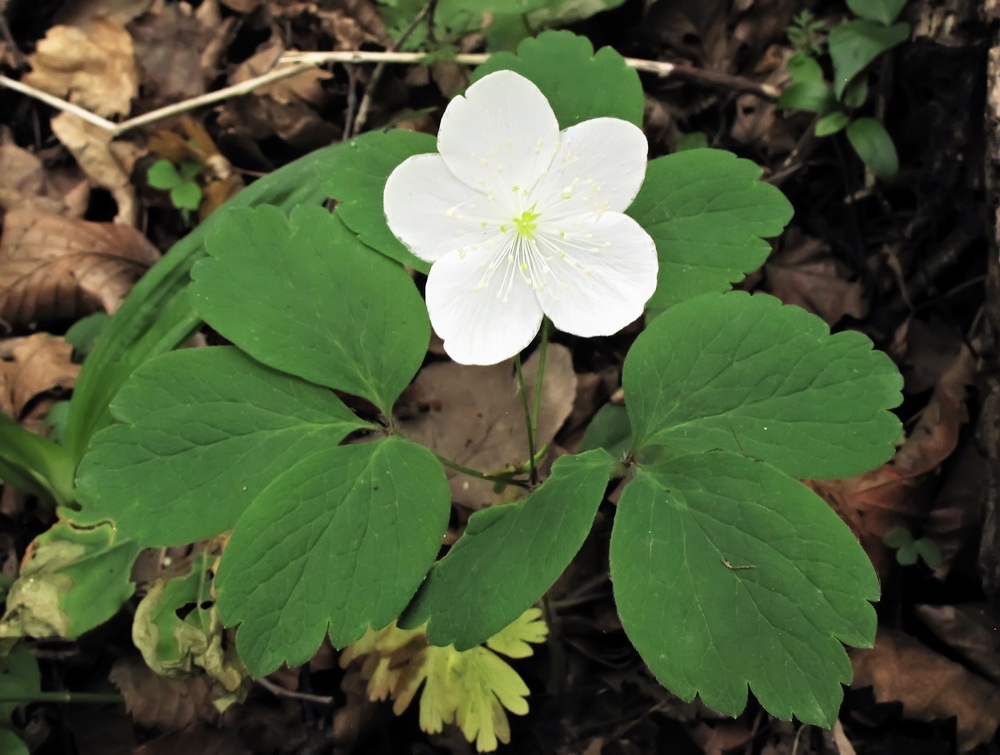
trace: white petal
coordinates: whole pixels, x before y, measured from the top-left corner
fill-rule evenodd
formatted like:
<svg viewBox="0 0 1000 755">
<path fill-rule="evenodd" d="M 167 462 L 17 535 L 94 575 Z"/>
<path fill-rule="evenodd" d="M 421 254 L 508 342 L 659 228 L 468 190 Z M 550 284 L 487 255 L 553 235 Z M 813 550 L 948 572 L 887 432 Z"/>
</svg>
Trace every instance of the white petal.
<svg viewBox="0 0 1000 755">
<path fill-rule="evenodd" d="M 541 252 L 550 257 L 546 288 L 538 292 L 538 299 L 545 313 L 559 330 L 579 336 L 590 337 L 614 334 L 639 317 L 656 288 L 658 261 L 653 240 L 635 220 L 621 213 L 608 212 L 595 222 L 582 223 L 568 230 L 564 239 L 547 233 L 535 235 Z"/>
<path fill-rule="evenodd" d="M 532 192 L 531 201 L 536 201 L 547 223 L 576 215 L 599 213 L 605 211 L 623 212 L 632 203 L 644 180 L 647 162 L 648 145 L 644 133 L 632 123 L 614 118 L 597 118 L 572 126 L 563 132 L 559 150 L 548 171 Z"/>
<path fill-rule="evenodd" d="M 542 312 L 533 289 L 517 274 L 512 275 L 513 285 L 501 296 L 501 274 L 496 275 L 488 287 L 480 286 L 488 261 L 487 255 L 468 255 L 463 257 L 454 252 L 438 260 L 431 269 L 426 286 L 426 299 L 431 322 L 435 330 L 444 340 L 445 351 L 457 362 L 464 364 L 489 365 L 497 363 L 513 356 L 528 346 L 540 327 Z"/>
<path fill-rule="evenodd" d="M 550 164 L 558 146 L 560 137 L 557 120 L 546 98 L 531 81 L 511 71 L 499 71 L 486 76 L 471 86 L 464 95 L 453 99 L 443 115 L 438 134 L 438 149 L 448 167 L 457 178 L 473 188 L 502 197 L 509 197 L 531 189 Z"/>
<path fill-rule="evenodd" d="M 410 250 L 415 256 L 428 261 L 435 261 L 449 252 L 478 244 L 497 231 L 488 231 L 482 223 L 487 220 L 494 223 L 509 220 L 506 213 L 500 213 L 500 208 L 483 194 L 472 190 L 453 176 L 438 154 L 424 154 L 411 157 L 401 163 L 389 176 L 384 191 L 384 210 L 389 228 Z"/>
</svg>

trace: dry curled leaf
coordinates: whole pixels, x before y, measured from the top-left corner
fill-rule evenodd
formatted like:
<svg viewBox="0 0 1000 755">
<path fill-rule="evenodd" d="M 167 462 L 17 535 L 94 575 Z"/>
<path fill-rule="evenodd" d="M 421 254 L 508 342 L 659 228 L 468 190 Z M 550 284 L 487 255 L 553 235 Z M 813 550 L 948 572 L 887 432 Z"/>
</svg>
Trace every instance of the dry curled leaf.
<svg viewBox="0 0 1000 755">
<path fill-rule="evenodd" d="M 128 142 L 114 141 L 109 133 L 69 113 L 64 112 L 52 119 L 51 126 L 58 139 L 73 154 L 81 168 L 94 183 L 110 191 L 118 206 L 117 222 L 133 226 L 137 215 L 135 193 L 130 176 L 139 152 L 136 146 Z"/>
<path fill-rule="evenodd" d="M 1000 723 L 1000 687 L 940 655 L 910 636 L 892 629 L 879 629 L 873 649 L 852 651 L 854 674 L 853 688 L 872 687 L 877 702 L 901 702 L 905 717 L 926 721 L 956 718 L 959 751 L 965 752 L 992 738 Z"/>
<path fill-rule="evenodd" d="M 138 93 L 139 79 L 131 36 L 119 22 L 105 17 L 97 17 L 82 26 L 57 25 L 51 28 L 28 60 L 33 70 L 23 78 L 25 83 L 54 95 L 64 98 L 104 117 L 127 115 L 131 107 L 131 100 Z"/>
<path fill-rule="evenodd" d="M 489 367 L 461 365 L 453 362 L 432 364 L 418 374 L 413 388 L 425 412 L 402 422 L 406 436 L 446 457 L 483 472 L 497 472 L 524 464 L 528 459 L 525 424 L 521 397 L 518 392 L 511 360 Z M 569 350 L 557 343 L 549 346 L 546 363 L 541 408 L 538 420 L 537 445 L 539 449 L 550 443 L 572 410 L 576 392 L 576 379 Z M 454 501 L 469 508 L 479 509 L 498 501 L 492 482 L 468 477 L 448 470 Z M 525 363 L 524 372 L 530 398 L 532 394 L 538 358 L 537 352 Z"/>
<path fill-rule="evenodd" d="M 199 676 L 181 680 L 170 679 L 158 675 L 137 658 L 128 658 L 116 661 L 109 675 L 109 679 L 120 691 L 125 701 L 126 708 L 138 725 L 167 730 L 178 730 L 200 722 L 215 722 L 218 718 L 218 713 L 212 702 L 212 686 L 207 677 Z"/>
<path fill-rule="evenodd" d="M 53 390 L 64 390 L 72 387 L 79 371 L 79 365 L 71 363 L 72 347 L 61 338 L 44 333 L 38 333 L 27 337 L 8 339 L 0 342 L 0 410 L 17 420 L 25 406 L 38 395 Z"/>
<path fill-rule="evenodd" d="M 101 307 L 110 313 L 114 311 L 135 282 L 158 258 L 157 250 L 133 228 L 109 223 L 95 223 L 32 210 L 17 210 L 6 213 L 0 246 L 0 319 L 12 324 L 73 318 L 92 312 Z"/>
</svg>

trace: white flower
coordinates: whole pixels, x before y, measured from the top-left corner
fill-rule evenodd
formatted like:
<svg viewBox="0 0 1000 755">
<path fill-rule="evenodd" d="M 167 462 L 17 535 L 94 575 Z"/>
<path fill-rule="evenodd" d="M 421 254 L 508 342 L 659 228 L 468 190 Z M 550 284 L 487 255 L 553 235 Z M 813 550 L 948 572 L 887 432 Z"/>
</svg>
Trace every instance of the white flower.
<svg viewBox="0 0 1000 755">
<path fill-rule="evenodd" d="M 427 279 L 426 296 L 431 324 L 444 341 L 445 350 L 458 363 L 488 365 L 516 355 L 531 342 L 546 314 L 558 330 L 585 337 L 613 334 L 640 316 L 655 288 L 658 264 L 653 240 L 635 221 L 623 213 L 637 194 L 645 175 L 648 142 L 639 127 L 615 118 L 594 118 L 561 131 L 546 97 L 532 82 L 511 71 L 498 71 L 483 78 L 447 106 L 438 133 L 438 153 L 409 157 L 391 173 L 384 191 L 384 207 L 389 227 L 417 257 L 434 263 Z"/>
</svg>

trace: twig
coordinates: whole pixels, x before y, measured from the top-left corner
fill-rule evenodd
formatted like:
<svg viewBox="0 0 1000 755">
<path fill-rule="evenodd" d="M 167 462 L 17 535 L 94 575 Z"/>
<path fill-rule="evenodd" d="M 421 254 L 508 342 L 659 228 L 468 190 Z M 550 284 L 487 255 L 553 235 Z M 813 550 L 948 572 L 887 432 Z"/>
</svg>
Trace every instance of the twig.
<svg viewBox="0 0 1000 755">
<path fill-rule="evenodd" d="M 386 65 L 385 60 L 377 63 L 367 84 L 356 115 L 349 132 L 345 134 L 345 138 L 360 132 L 366 120 L 375 88 L 380 80 Z M 392 42 L 387 52 L 393 52 L 413 33 L 424 18 L 432 15 L 437 0 L 427 0 L 419 11 L 396 40 Z"/>
<path fill-rule="evenodd" d="M 117 137 L 129 131 L 203 106 L 248 93 L 279 80 L 296 75 L 314 66 L 331 63 L 420 64 L 429 58 L 425 53 L 388 51 L 335 51 L 331 52 L 292 52 L 282 55 L 275 69 L 246 81 L 167 106 L 119 123 L 115 123 L 64 99 L 52 95 L 19 81 L 0 74 L 0 85 L 45 103 L 61 111 L 69 112 Z M 664 77 L 673 75 L 691 81 L 748 92 L 769 100 L 776 100 L 781 92 L 775 87 L 728 74 L 658 61 L 626 58 L 626 62 L 630 67 Z M 462 65 L 479 65 L 486 61 L 490 55 L 482 53 L 463 53 L 450 58 L 452 62 Z M 367 117 L 364 100 L 355 119 L 356 125 Z"/>
<path fill-rule="evenodd" d="M 272 682 L 265 678 L 259 678 L 254 681 L 261 686 L 276 696 L 284 697 L 306 701 L 324 705 L 332 705 L 334 702 L 334 698 L 329 696 L 320 696 L 292 691 Z"/>
</svg>

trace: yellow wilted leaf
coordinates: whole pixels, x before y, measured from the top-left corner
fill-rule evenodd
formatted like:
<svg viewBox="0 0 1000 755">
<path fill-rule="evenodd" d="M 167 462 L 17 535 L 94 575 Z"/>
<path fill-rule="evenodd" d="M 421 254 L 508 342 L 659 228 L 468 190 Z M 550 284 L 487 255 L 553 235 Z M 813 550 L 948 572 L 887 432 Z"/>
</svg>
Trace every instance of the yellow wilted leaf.
<svg viewBox="0 0 1000 755">
<path fill-rule="evenodd" d="M 422 686 L 419 721 L 422 731 L 439 734 L 447 724 L 457 724 L 469 742 L 475 742 L 478 752 L 494 751 L 500 742 L 510 742 L 510 728 L 505 709 L 517 715 L 527 714 L 529 689 L 514 669 L 491 650 L 482 646 L 460 652 L 451 647 L 429 646 L 422 630 L 399 630 L 394 624 L 376 632 L 370 630 L 361 640 L 348 646 L 341 655 L 340 663 L 344 668 L 357 658 L 365 657 L 359 672 L 367 681 L 369 700 L 394 699 L 393 711 L 398 715 L 407 709 Z M 531 608 L 512 624 L 487 641 L 489 647 L 512 657 L 525 657 L 533 653 L 528 643 L 544 641 L 548 631 L 538 609 Z"/>
</svg>

